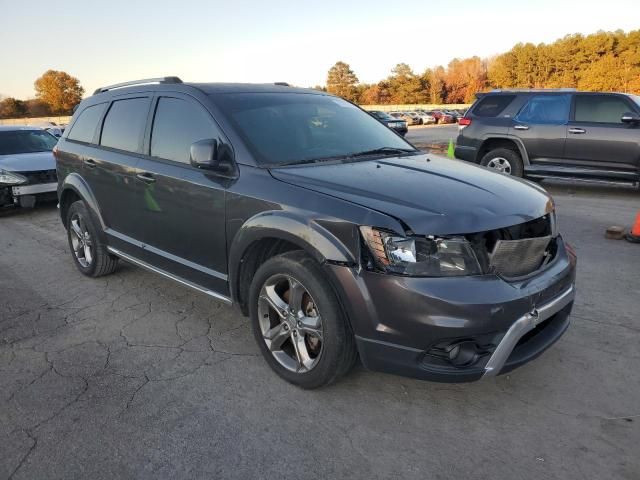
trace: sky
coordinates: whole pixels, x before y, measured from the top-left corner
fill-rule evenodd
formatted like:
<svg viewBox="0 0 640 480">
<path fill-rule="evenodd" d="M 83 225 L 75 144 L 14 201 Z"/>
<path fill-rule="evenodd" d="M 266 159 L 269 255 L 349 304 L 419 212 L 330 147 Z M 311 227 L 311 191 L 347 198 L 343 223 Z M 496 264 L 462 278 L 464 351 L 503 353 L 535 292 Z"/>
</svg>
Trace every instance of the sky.
<svg viewBox="0 0 640 480">
<path fill-rule="evenodd" d="M 601 30 L 631 30 L 640 28 L 640 0 L 557 0 L 553 1 L 455 0 L 443 1 L 421 0 L 330 0 L 312 1 L 257 0 L 105 1 L 84 0 L 30 1 L 0 0 L 0 95 L 25 99 L 34 97 L 33 81 L 48 69 L 63 70 L 78 78 L 88 95 L 101 86 L 134 79 L 176 75 L 186 81 L 209 82 L 264 82 L 285 81 L 298 86 L 324 85 L 328 69 L 339 59 L 349 63 L 361 82 L 372 83 L 387 77 L 396 63 L 407 63 L 417 72 L 438 65 L 446 65 L 452 58 L 473 56 L 488 57 L 508 50 L 518 42 L 548 43 L 571 33 L 591 33 Z"/>
</svg>

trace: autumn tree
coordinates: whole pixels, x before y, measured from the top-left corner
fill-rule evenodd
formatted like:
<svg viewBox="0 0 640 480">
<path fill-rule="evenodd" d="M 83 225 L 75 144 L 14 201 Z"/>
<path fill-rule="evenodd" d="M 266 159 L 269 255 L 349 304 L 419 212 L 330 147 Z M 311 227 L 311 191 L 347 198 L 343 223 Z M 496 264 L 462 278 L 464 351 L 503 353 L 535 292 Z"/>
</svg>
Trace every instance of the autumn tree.
<svg viewBox="0 0 640 480">
<path fill-rule="evenodd" d="M 27 113 L 27 107 L 24 101 L 10 97 L 3 99 L 0 103 L 0 118 L 15 118 L 24 117 Z"/>
<path fill-rule="evenodd" d="M 392 69 L 391 76 L 387 79 L 391 96 L 391 102 L 399 104 L 410 104 L 423 103 L 426 98 L 426 93 L 420 77 L 416 75 L 408 65 L 404 63 L 399 63 Z"/>
<path fill-rule="evenodd" d="M 357 77 L 348 64 L 339 60 L 336 64 L 329 69 L 327 77 L 327 83 L 326 88 L 329 93 L 336 95 L 351 101 L 357 101 L 357 91 L 356 86 L 359 81 Z"/>
<path fill-rule="evenodd" d="M 71 113 L 74 107 L 81 101 L 84 90 L 81 86 L 78 79 L 62 71 L 49 70 L 34 82 L 34 87 L 36 91 L 36 97 L 48 105 L 52 112 L 56 114 L 66 114 Z"/>
<path fill-rule="evenodd" d="M 473 102 L 476 93 L 485 89 L 487 85 L 487 75 L 486 62 L 482 61 L 479 57 L 472 57 L 463 60 L 455 59 L 449 63 L 444 80 L 447 100 L 448 103 L 469 103 Z"/>
</svg>

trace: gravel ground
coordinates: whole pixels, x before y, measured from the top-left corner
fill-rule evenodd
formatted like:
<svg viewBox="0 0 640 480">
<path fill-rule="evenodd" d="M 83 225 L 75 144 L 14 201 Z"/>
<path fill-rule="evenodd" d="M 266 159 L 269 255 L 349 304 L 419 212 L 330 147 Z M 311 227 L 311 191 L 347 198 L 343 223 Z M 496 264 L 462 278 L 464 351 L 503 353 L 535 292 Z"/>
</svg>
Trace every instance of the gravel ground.
<svg viewBox="0 0 640 480">
<path fill-rule="evenodd" d="M 288 478 L 571 479 L 640 479 L 640 316 L 640 245 L 603 239 L 604 228 L 613 224 L 629 225 L 640 205 L 640 192 L 628 188 L 547 184 L 557 200 L 561 230 L 579 254 L 578 293 L 571 326 L 563 338 L 540 358 L 508 375 L 470 384 L 436 384 L 371 372 L 358 367 L 338 384 L 320 391 L 302 391 L 276 378 L 259 355 L 246 320 L 237 311 L 142 270 L 123 263 L 114 275 L 91 281 L 81 276 L 73 266 L 55 207 L 3 214 L 0 221 L 0 479 L 73 478 Z"/>
</svg>

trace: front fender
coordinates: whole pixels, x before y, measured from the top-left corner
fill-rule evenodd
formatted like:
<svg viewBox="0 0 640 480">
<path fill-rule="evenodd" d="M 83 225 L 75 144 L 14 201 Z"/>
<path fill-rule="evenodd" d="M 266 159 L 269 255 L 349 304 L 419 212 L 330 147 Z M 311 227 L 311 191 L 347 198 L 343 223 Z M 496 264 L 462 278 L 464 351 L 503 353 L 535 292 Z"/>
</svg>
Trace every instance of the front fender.
<svg viewBox="0 0 640 480">
<path fill-rule="evenodd" d="M 242 260 L 245 254 L 254 243 L 267 238 L 285 240 L 298 246 L 314 258 L 320 263 L 330 262 L 351 265 L 356 264 L 359 258 L 358 243 L 359 236 L 355 225 L 338 225 L 333 222 L 320 219 L 313 220 L 290 211 L 269 211 L 259 213 L 245 222 L 234 235 L 229 252 L 229 280 L 233 298 L 237 298 L 239 272 Z"/>
<path fill-rule="evenodd" d="M 106 226 L 99 208 L 98 203 L 91 189 L 85 180 L 77 173 L 69 173 L 60 184 L 58 188 L 58 196 L 60 203 L 60 211 L 61 219 L 64 225 L 65 220 L 66 210 L 64 201 L 67 194 L 72 191 L 84 201 L 96 220 L 98 221 L 102 231 L 106 230 Z"/>
</svg>

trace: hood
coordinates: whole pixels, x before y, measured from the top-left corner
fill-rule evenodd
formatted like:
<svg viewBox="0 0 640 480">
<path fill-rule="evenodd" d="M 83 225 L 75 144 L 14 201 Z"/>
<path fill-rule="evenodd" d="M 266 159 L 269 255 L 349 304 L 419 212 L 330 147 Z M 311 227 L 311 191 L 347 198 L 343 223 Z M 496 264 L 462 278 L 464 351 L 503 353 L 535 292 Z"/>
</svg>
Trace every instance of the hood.
<svg viewBox="0 0 640 480">
<path fill-rule="evenodd" d="M 0 168 L 8 171 L 19 172 L 39 171 L 46 170 L 52 170 L 56 168 L 56 164 L 55 159 L 51 150 L 46 152 L 27 153 L 7 155 L 0 155 Z"/>
<path fill-rule="evenodd" d="M 272 169 L 271 173 L 276 179 L 311 190 L 333 196 L 390 215 L 403 222 L 416 234 L 430 235 L 470 234 L 520 224 L 540 217 L 553 210 L 553 201 L 544 189 L 529 182 L 504 175 L 465 162 L 432 155 L 419 155 L 407 157 L 386 157 L 382 159 L 338 164 L 318 164 L 310 166 L 294 166 Z"/>
</svg>

